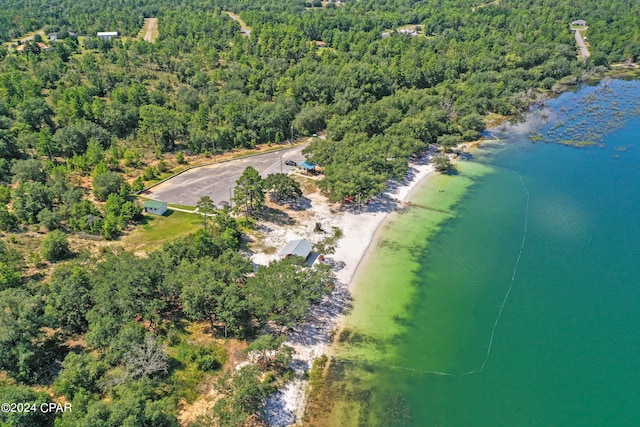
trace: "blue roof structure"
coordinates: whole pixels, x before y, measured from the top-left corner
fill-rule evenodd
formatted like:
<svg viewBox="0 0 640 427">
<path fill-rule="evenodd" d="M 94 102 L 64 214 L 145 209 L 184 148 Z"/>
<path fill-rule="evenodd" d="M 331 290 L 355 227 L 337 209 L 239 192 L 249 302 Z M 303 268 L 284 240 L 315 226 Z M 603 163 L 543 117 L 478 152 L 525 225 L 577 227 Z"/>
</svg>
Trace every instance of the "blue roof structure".
<svg viewBox="0 0 640 427">
<path fill-rule="evenodd" d="M 303 162 L 298 164 L 298 166 L 309 170 L 313 170 L 314 169 L 316 165 L 315 164 L 310 162 L 305 161 Z"/>
</svg>

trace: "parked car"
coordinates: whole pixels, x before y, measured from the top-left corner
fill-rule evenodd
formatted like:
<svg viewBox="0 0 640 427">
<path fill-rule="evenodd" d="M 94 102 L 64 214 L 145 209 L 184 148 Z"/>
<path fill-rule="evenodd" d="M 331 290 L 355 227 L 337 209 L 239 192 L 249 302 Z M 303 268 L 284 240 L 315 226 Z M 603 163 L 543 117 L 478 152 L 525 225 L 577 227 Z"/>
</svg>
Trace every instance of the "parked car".
<svg viewBox="0 0 640 427">
<path fill-rule="evenodd" d="M 285 165 L 292 166 L 297 166 L 297 163 L 294 161 L 290 160 L 286 160 L 284 161 Z"/>
</svg>

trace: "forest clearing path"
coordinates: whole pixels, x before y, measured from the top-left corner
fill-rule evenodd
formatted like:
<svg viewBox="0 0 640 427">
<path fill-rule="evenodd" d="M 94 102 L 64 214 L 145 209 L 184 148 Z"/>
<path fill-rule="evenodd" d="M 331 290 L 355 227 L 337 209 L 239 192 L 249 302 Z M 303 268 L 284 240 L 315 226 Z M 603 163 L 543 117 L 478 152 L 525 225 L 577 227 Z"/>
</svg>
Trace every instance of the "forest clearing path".
<svg viewBox="0 0 640 427">
<path fill-rule="evenodd" d="M 158 18 L 145 18 L 143 26 L 138 34 L 138 38 L 142 38 L 148 42 L 155 42 L 155 41 L 159 35 L 158 28 Z"/>
<path fill-rule="evenodd" d="M 29 40 L 33 40 L 36 34 L 38 34 L 44 38 L 45 37 L 45 33 L 43 29 L 41 29 L 26 34 L 21 37 L 13 39 L 9 42 L 5 42 L 5 45 L 10 46 L 19 43 L 23 43 Z"/>
<path fill-rule="evenodd" d="M 575 29 L 575 39 L 581 54 L 581 57 L 586 60 L 590 57 L 590 54 L 586 45 L 583 37 L 579 29 Z"/>
<path fill-rule="evenodd" d="M 247 25 L 238 15 L 232 12 L 226 11 L 224 12 L 232 19 L 239 23 L 241 27 L 241 31 L 244 36 L 250 37 L 252 30 L 252 28 Z"/>
</svg>

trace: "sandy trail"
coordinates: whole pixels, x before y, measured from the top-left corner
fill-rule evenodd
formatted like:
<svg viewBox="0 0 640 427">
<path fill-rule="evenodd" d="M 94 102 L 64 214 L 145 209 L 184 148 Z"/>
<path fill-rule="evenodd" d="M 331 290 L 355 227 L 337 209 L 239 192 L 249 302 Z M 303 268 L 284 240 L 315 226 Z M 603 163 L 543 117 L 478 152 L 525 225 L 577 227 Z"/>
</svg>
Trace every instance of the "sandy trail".
<svg viewBox="0 0 640 427">
<path fill-rule="evenodd" d="M 147 29 L 146 33 L 144 37 L 144 40 L 148 42 L 152 42 L 153 40 L 152 34 L 157 25 L 157 18 L 148 18 L 148 22 Z"/>
<path fill-rule="evenodd" d="M 236 14 L 228 11 L 224 12 L 232 19 L 236 21 L 240 24 L 241 28 L 241 33 L 247 37 L 250 37 L 252 29 Z"/>
</svg>

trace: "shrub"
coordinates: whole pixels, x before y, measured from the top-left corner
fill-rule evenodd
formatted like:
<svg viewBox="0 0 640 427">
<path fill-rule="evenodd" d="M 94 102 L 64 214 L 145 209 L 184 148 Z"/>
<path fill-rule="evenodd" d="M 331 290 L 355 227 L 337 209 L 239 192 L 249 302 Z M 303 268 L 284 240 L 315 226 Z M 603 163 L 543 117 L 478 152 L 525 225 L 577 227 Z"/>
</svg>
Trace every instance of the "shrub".
<svg viewBox="0 0 640 427">
<path fill-rule="evenodd" d="M 433 157 L 432 161 L 436 170 L 437 171 L 443 173 L 449 172 L 454 168 L 449 158 L 444 154 L 439 154 Z"/>
<path fill-rule="evenodd" d="M 205 371 L 214 371 L 220 369 L 222 366 L 221 362 L 213 355 L 200 356 L 197 362 L 198 369 Z"/>
<path fill-rule="evenodd" d="M 185 164 L 186 162 L 184 156 L 184 154 L 180 151 L 179 150 L 176 154 L 176 161 L 180 164 Z"/>
<path fill-rule="evenodd" d="M 107 172 L 95 177 L 93 181 L 93 193 L 97 200 L 101 201 L 105 201 L 111 193 L 119 193 L 124 185 L 124 180 L 122 176 L 113 172 Z"/>
<path fill-rule="evenodd" d="M 42 246 L 42 254 L 45 259 L 51 262 L 61 261 L 70 255 L 70 252 L 67 238 L 65 234 L 59 230 L 54 230 L 47 235 L 44 240 Z"/>
</svg>

